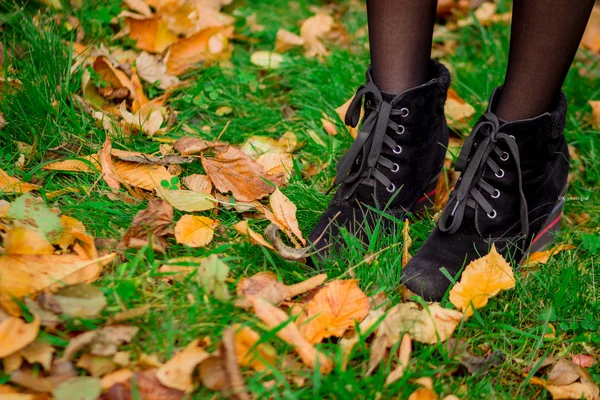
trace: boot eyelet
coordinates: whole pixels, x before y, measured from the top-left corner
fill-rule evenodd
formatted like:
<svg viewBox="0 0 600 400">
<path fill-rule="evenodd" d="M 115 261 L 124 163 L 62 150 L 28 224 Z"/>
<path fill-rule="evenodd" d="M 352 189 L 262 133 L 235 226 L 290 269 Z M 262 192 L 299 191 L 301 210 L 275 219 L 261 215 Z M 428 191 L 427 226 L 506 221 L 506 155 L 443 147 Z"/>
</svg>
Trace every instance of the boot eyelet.
<svg viewBox="0 0 600 400">
<path fill-rule="evenodd" d="M 399 171 L 399 165 L 396 163 L 394 163 L 392 169 L 391 167 L 391 172 L 395 173 Z"/>
<path fill-rule="evenodd" d="M 496 210 L 492 210 L 492 212 L 487 214 L 488 218 L 493 219 L 497 217 L 497 213 Z"/>
<path fill-rule="evenodd" d="M 504 170 L 502 169 L 500 169 L 496 174 L 495 172 L 495 176 L 498 178 L 503 178 L 505 174 Z"/>
<path fill-rule="evenodd" d="M 395 184 L 393 182 L 390 186 L 386 187 L 386 190 L 391 193 L 395 192 L 396 188 Z"/>
<path fill-rule="evenodd" d="M 504 162 L 508 160 L 509 158 L 509 154 L 507 152 L 503 152 L 502 157 L 501 155 L 500 160 Z"/>
<path fill-rule="evenodd" d="M 498 189 L 494 189 L 494 193 L 490 196 L 495 199 L 496 199 L 500 197 L 500 191 Z"/>
<path fill-rule="evenodd" d="M 402 125 L 398 125 L 398 128 L 396 130 L 396 134 L 401 135 L 405 133 L 405 127 Z"/>
<path fill-rule="evenodd" d="M 509 135 L 512 139 L 516 141 L 516 139 L 514 135 Z"/>
<path fill-rule="evenodd" d="M 409 115 L 409 109 L 407 108 L 402 108 L 400 111 L 400 116 L 405 118 L 406 117 Z"/>
<path fill-rule="evenodd" d="M 397 145 L 395 149 L 391 150 L 396 154 L 400 154 L 402 151 L 402 147 L 399 145 Z"/>
</svg>

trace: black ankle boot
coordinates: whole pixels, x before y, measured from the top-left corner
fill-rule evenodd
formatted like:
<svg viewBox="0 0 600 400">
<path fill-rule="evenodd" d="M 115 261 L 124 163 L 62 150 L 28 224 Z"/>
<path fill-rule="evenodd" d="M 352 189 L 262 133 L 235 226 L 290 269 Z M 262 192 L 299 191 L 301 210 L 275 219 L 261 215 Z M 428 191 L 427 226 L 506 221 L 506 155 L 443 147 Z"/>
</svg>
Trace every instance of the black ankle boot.
<svg viewBox="0 0 600 400">
<path fill-rule="evenodd" d="M 328 208 L 321 217 L 309 237 L 309 241 L 317 249 L 316 260 L 326 257 L 329 252 L 342 244 L 339 233 L 341 227 L 366 242 L 368 229 L 374 227 L 376 221 L 381 219 L 382 211 L 397 218 L 408 211 L 415 212 L 425 207 L 433 197 L 438 177 L 442 167 L 448 141 L 448 131 L 444 114 L 444 105 L 450 81 L 449 71 L 441 64 L 433 60 L 430 65 L 430 81 L 395 96 L 382 93 L 373 82 L 369 69 L 366 74 L 366 84 L 360 87 L 351 103 L 345 118 L 346 124 L 356 126 L 359 121 L 362 98 L 365 97 L 365 114 L 359 134 L 348 152 L 338 165 L 334 185 L 339 187 Z"/>
<path fill-rule="evenodd" d="M 488 253 L 493 243 L 501 254 L 515 266 L 522 262 L 530 252 L 539 251 L 549 244 L 559 229 L 569 168 L 568 148 L 563 134 L 566 110 L 566 99 L 562 93 L 558 96 L 552 111 L 531 119 L 511 122 L 500 121 L 494 114 L 495 107 L 503 90 L 499 87 L 492 96 L 488 109 L 466 140 L 455 168 L 461 172 L 461 176 L 434 230 L 403 271 L 402 281 L 408 289 L 430 300 L 441 300 L 451 282 L 440 269 L 444 268 L 454 278 L 464 265 Z"/>
</svg>

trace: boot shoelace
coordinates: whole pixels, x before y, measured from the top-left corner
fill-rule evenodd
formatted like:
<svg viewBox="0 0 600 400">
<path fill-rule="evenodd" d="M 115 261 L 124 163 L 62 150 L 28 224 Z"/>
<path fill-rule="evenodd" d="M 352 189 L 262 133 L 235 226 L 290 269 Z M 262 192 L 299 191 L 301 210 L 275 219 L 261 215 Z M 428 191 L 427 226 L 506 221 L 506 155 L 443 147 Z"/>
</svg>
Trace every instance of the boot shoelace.
<svg viewBox="0 0 600 400">
<path fill-rule="evenodd" d="M 409 112 L 408 108 L 394 109 L 390 103 L 384 100 L 380 91 L 372 81 L 369 81 L 358 89 L 351 103 L 345 116 L 345 123 L 353 127 L 359 123 L 362 98 L 369 94 L 373 95 L 373 101 L 365 100 L 365 109 L 370 111 L 349 151 L 340 161 L 337 166 L 337 174 L 332 188 L 343 183 L 352 185 L 345 195 L 344 200 L 348 199 L 360 184 L 374 186 L 378 181 L 392 194 L 397 188 L 392 181 L 376 168 L 379 164 L 394 173 L 399 171 L 399 165 L 380 154 L 383 145 L 388 146 L 394 154 L 398 155 L 402 153 L 402 147 L 386 134 L 388 126 L 399 135 L 405 134 L 405 127 L 392 121 L 389 117 L 394 116 L 408 117 Z M 356 172 L 351 173 L 352 169 L 356 164 L 360 156 L 360 164 Z"/>
<path fill-rule="evenodd" d="M 456 170 L 461 172 L 461 182 L 453 193 L 439 220 L 439 229 L 444 232 L 453 233 L 460 229 L 467 206 L 474 209 L 479 205 L 487 214 L 488 218 L 493 219 L 497 217 L 498 213 L 483 195 L 482 191 L 488 193 L 492 199 L 500 199 L 500 191 L 484 180 L 482 170 L 487 165 L 497 178 L 502 179 L 506 173 L 491 157 L 492 152 L 496 154 L 503 163 L 512 160 L 517 172 L 520 207 L 521 233 L 527 238 L 529 228 L 527 204 L 523 189 L 518 146 L 513 136 L 500 131 L 500 123 L 497 117 L 489 112 L 484 115 L 485 120 L 477 124 L 465 142 L 456 164 Z M 507 145 L 508 152 L 502 151 L 498 146 L 499 141 Z M 478 148 L 470 159 L 469 156 L 473 147 Z M 476 142 L 477 138 L 482 136 L 486 137 L 482 141 Z M 449 224 L 449 218 L 453 219 Z"/>
</svg>

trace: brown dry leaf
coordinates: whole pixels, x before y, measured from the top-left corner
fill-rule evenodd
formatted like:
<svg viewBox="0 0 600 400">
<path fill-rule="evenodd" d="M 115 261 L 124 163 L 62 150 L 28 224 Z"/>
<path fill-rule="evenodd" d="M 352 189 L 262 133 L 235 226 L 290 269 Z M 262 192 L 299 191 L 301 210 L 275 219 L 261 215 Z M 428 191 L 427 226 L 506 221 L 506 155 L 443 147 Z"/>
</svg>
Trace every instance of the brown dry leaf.
<svg viewBox="0 0 600 400">
<path fill-rule="evenodd" d="M 40 188 L 40 186 L 34 184 L 23 182 L 16 178 L 12 177 L 6 172 L 0 168 L 0 194 L 6 195 L 11 194 L 21 194 L 36 190 Z"/>
<path fill-rule="evenodd" d="M 233 326 L 235 332 L 235 345 L 238 363 L 243 366 L 249 366 L 258 371 L 262 371 L 267 369 L 267 364 L 273 366 L 277 363 L 277 355 L 275 349 L 270 345 L 266 343 L 259 343 L 260 339 L 260 335 L 251 328 L 237 324 Z"/>
<path fill-rule="evenodd" d="M 241 234 L 247 236 L 250 240 L 252 242 L 267 248 L 271 250 L 274 250 L 273 246 L 266 241 L 263 236 L 258 233 L 254 231 L 248 226 L 248 222 L 245 220 L 239 222 L 233 226 L 236 231 Z"/>
<path fill-rule="evenodd" d="M 359 342 L 360 338 L 358 332 L 362 334 L 363 334 L 373 327 L 385 314 L 385 310 L 382 308 L 379 309 L 372 309 L 359 325 L 358 330 L 359 331 L 354 333 L 351 337 L 345 337 L 339 340 L 339 345 L 342 350 L 342 357 L 341 368 L 344 372 L 346 370 L 350 355 L 355 345 Z"/>
<path fill-rule="evenodd" d="M 153 136 L 160 131 L 160 128 L 164 121 L 164 119 L 160 108 L 149 102 L 144 105 L 133 113 L 129 112 L 126 108 L 125 102 L 122 102 L 118 109 L 123 119 L 122 124 L 126 132 L 130 134 L 139 132 L 143 132 L 149 136 Z"/>
<path fill-rule="evenodd" d="M 304 311 L 307 322 L 300 326 L 301 331 L 310 343 L 319 343 L 324 339 L 332 336 L 339 337 L 343 335 L 345 331 L 363 320 L 369 312 L 369 302 L 368 298 L 358 286 L 358 280 L 345 280 L 343 281 L 333 281 L 329 283 L 316 294 L 310 301 L 306 303 Z"/>
<path fill-rule="evenodd" d="M 286 285 L 279 281 L 274 273 L 267 271 L 260 272 L 248 278 L 241 278 L 236 287 L 236 293 L 241 299 L 235 304 L 245 308 L 250 306 L 249 297 L 255 296 L 259 296 L 276 305 L 281 304 L 284 300 L 288 300 L 299 295 L 314 289 L 321 285 L 327 278 L 327 274 L 322 274 L 315 276 L 293 285 Z"/>
<path fill-rule="evenodd" d="M 19 351 L 24 349 L 34 341 L 38 334 L 40 326 L 40 321 L 38 317 L 34 315 L 34 319 L 31 323 L 27 323 L 20 318 L 10 317 L 1 322 L 0 323 L 0 359 L 4 358 Z"/>
<path fill-rule="evenodd" d="M 287 322 L 285 326 L 277 331 L 276 335 L 281 339 L 292 346 L 299 355 L 304 363 L 312 368 L 319 368 L 322 373 L 326 374 L 331 372 L 333 368 L 333 364 L 331 360 L 321 353 L 309 342 L 304 337 L 300 332 L 295 324 L 290 319 L 285 312 L 273 305 L 263 298 L 255 296 L 248 298 L 254 309 L 255 314 L 271 329 L 278 327 Z"/>
<path fill-rule="evenodd" d="M 290 147 L 286 140 L 282 138 L 278 139 L 278 140 L 271 137 L 263 136 L 251 136 L 244 142 L 240 148 L 241 151 L 254 159 L 266 154 L 276 154 L 290 152 Z"/>
<path fill-rule="evenodd" d="M 527 260 L 527 265 L 540 264 L 546 264 L 552 256 L 562 251 L 566 251 L 576 249 L 576 247 L 572 245 L 568 244 L 562 244 L 541 252 L 537 252 L 530 254 Z"/>
<path fill-rule="evenodd" d="M 130 343 L 139 330 L 138 327 L 123 325 L 112 325 L 95 330 L 85 332 L 73 338 L 69 343 L 65 350 L 61 360 L 67 361 L 71 360 L 76 353 L 89 347 L 91 354 L 102 356 L 112 356 L 117 353 L 119 344 Z"/>
<path fill-rule="evenodd" d="M 50 163 L 45 165 L 42 169 L 47 170 L 93 173 L 101 171 L 102 169 L 98 159 L 98 155 L 91 155 L 87 156 L 83 156 L 76 159 L 71 159 L 60 161 Z"/>
<path fill-rule="evenodd" d="M 186 393 L 175 389 L 169 388 L 161 384 L 157 378 L 155 369 L 151 369 L 145 371 L 133 373 L 129 380 L 124 379 L 116 382 L 114 385 L 107 389 L 105 394 L 103 394 L 102 400 L 135 400 L 139 399 L 150 400 L 182 400 Z M 134 391 L 132 386 L 135 386 L 135 392 L 137 396 L 133 396 Z"/>
<path fill-rule="evenodd" d="M 229 26 L 221 26 L 204 29 L 193 35 L 187 38 L 182 39 L 173 44 L 170 49 L 166 59 L 167 69 L 167 73 L 171 75 L 178 76 L 189 70 L 199 63 L 205 64 L 216 61 L 228 59 L 231 54 L 231 46 L 228 40 L 232 37 L 233 31 L 233 27 Z"/>
<path fill-rule="evenodd" d="M 120 187 L 121 179 L 115 170 L 112 160 L 111 153 L 112 146 L 112 142 L 108 136 L 105 142 L 104 141 L 103 147 L 99 155 L 99 160 L 101 165 L 102 171 L 102 176 L 104 180 L 113 191 L 117 191 Z"/>
<path fill-rule="evenodd" d="M 409 252 L 410 247 L 412 243 L 412 239 L 410 237 L 410 232 L 409 221 L 407 218 L 404 222 L 402 233 L 403 239 L 402 257 L 401 264 L 402 268 L 409 262 L 412 257 Z"/>
<path fill-rule="evenodd" d="M 547 380 L 540 379 L 535 377 L 531 378 L 530 383 L 543 386 L 553 397 L 553 399 L 577 399 L 596 400 L 600 398 L 600 389 L 592 380 L 588 372 L 583 368 L 565 359 L 559 359 L 549 373 Z"/>
<path fill-rule="evenodd" d="M 43 367 L 45 371 L 50 371 L 53 357 L 53 354 L 55 351 L 54 347 L 50 344 L 45 342 L 35 341 L 26 347 L 21 350 L 20 353 L 25 360 L 30 364 L 39 363 Z"/>
<path fill-rule="evenodd" d="M 222 193 L 231 192 L 235 199 L 239 201 L 252 201 L 260 199 L 272 192 L 276 189 L 264 180 L 264 178 L 269 178 L 261 165 L 256 162 L 240 151 L 229 146 L 226 151 L 218 152 L 214 158 L 210 158 L 202 157 L 202 164 L 207 174 L 217 189 Z"/>
<path fill-rule="evenodd" d="M 304 46 L 305 41 L 302 37 L 284 29 L 280 28 L 277 32 L 276 36 L 275 47 L 275 52 L 284 52 L 292 48 L 299 46 Z"/>
<path fill-rule="evenodd" d="M 596 4 L 593 8 L 590 18 L 588 22 L 587 27 L 582 39 L 581 44 L 588 49 L 596 53 L 600 53 L 600 5 Z"/>
<path fill-rule="evenodd" d="M 405 371 L 408 366 L 412 349 L 412 340 L 409 334 L 405 333 L 402 338 L 399 348 L 398 360 L 398 364 L 396 368 L 387 376 L 385 385 L 388 385 L 403 377 Z"/>
<path fill-rule="evenodd" d="M 590 101 L 587 103 L 591 106 L 592 110 L 592 127 L 600 130 L 600 101 Z"/>
<path fill-rule="evenodd" d="M 281 182 L 286 185 L 289 182 L 293 168 L 293 161 L 291 153 L 271 153 L 269 154 L 263 154 L 256 159 L 256 162 L 262 166 L 266 172 L 266 174 L 273 177 L 273 179 Z"/>
<path fill-rule="evenodd" d="M 353 98 L 349 98 L 346 102 L 336 109 L 336 112 L 342 121 L 343 122 L 345 123 L 345 116 L 349 107 L 351 102 L 352 102 Z M 347 125 L 348 132 L 349 132 L 352 138 L 356 138 L 358 134 L 359 127 L 358 126 L 354 127 Z M 362 120 L 364 113 L 363 107 L 362 109 L 361 107 L 360 115 L 360 119 Z"/>
<path fill-rule="evenodd" d="M 86 229 L 82 222 L 74 218 L 64 215 L 60 217 L 63 227 L 63 231 L 61 237 L 54 243 L 62 248 L 60 249 L 66 250 L 75 244 L 77 240 L 76 235 L 80 232 L 84 234 L 86 233 Z"/>
<path fill-rule="evenodd" d="M 25 368 L 13 372 L 10 377 L 11 383 L 15 384 L 25 389 L 36 392 L 42 393 L 41 398 L 46 399 L 43 394 L 52 392 L 57 386 L 66 381 L 77 376 L 77 374 L 74 368 L 70 362 L 59 361 L 53 363 L 52 368 L 49 374 L 45 376 L 35 369 Z"/>
<path fill-rule="evenodd" d="M 192 191 L 201 193 L 205 193 L 210 194 L 212 191 L 212 183 L 210 179 L 207 175 L 199 174 L 193 174 L 183 178 L 183 181 L 186 187 Z"/>
<path fill-rule="evenodd" d="M 445 107 L 445 114 L 448 119 L 450 128 L 459 130 L 465 126 L 465 122 L 469 120 L 475 113 L 474 107 L 464 101 L 453 89 L 449 89 Z"/>
<path fill-rule="evenodd" d="M 175 209 L 186 212 L 193 212 L 209 210 L 215 208 L 217 201 L 213 196 L 208 193 L 197 192 L 189 190 L 170 190 L 157 187 L 157 195 L 174 207 Z"/>
<path fill-rule="evenodd" d="M 466 317 L 472 316 L 473 311 L 472 307 L 480 308 L 486 305 L 490 297 L 497 295 L 500 291 L 510 289 L 515 286 L 515 281 L 511 265 L 498 253 L 493 244 L 489 254 L 471 262 L 465 269 L 459 282 L 450 291 L 449 299 L 456 308 L 464 312 Z"/>
<path fill-rule="evenodd" d="M 117 370 L 117 365 L 113 362 L 112 357 L 100 356 L 95 355 L 87 353 L 81 356 L 76 365 L 76 366 L 85 370 L 89 372 L 92 377 L 101 377 L 105 375 L 109 374 Z"/>
<path fill-rule="evenodd" d="M 597 364 L 597 361 L 593 356 L 585 354 L 578 354 L 573 356 L 572 357 L 572 362 L 576 365 L 578 365 L 585 368 L 590 368 Z"/>
<path fill-rule="evenodd" d="M 150 17 L 152 16 L 152 12 L 148 4 L 143 0 L 123 0 L 123 4 L 131 10 L 142 15 L 146 17 Z"/>
<path fill-rule="evenodd" d="M 19 255 L 50 255 L 54 253 L 54 247 L 49 242 L 45 235 L 40 232 L 22 227 L 16 226 L 10 229 L 5 235 L 3 240 L 4 250 L 6 254 Z"/>
<path fill-rule="evenodd" d="M 203 247 L 210 243 L 214 235 L 214 231 L 219 222 L 204 216 L 185 215 L 175 224 L 175 236 L 177 243 L 184 244 L 191 247 Z"/>
<path fill-rule="evenodd" d="M 139 211 L 135 216 L 130 227 L 121 240 L 120 245 L 126 248 L 138 249 L 150 244 L 154 250 L 164 253 L 167 245 L 165 237 L 173 234 L 172 224 L 173 214 L 173 207 L 165 201 L 158 199 L 153 199 L 148 203 L 148 207 L 144 210 Z"/>
<path fill-rule="evenodd" d="M 115 385 L 121 383 L 128 382 L 134 373 L 128 368 L 124 368 L 113 372 L 103 377 L 101 381 L 101 385 L 104 390 L 108 390 Z"/>
<path fill-rule="evenodd" d="M 111 321 L 116 322 L 121 322 L 132 319 L 137 318 L 144 315 L 148 311 L 153 307 L 148 304 L 145 305 L 129 309 L 118 313 L 113 316 Z"/>
<path fill-rule="evenodd" d="M 282 230 L 286 232 L 290 239 L 294 239 L 294 236 L 300 240 L 305 245 L 306 241 L 303 237 L 298 225 L 298 221 L 296 216 L 297 206 L 293 203 L 277 188 L 270 197 L 270 205 L 276 222 Z"/>
<path fill-rule="evenodd" d="M 304 38 L 305 55 L 308 57 L 319 57 L 328 55 L 329 53 L 321 41 L 321 39 L 327 35 L 333 29 L 334 21 L 332 16 L 323 13 L 319 13 L 311 17 L 310 17 L 303 22 L 300 29 L 300 35 L 303 40 Z"/>
<path fill-rule="evenodd" d="M 249 400 L 251 399 L 246 390 L 245 385 L 238 361 L 238 355 L 236 347 L 236 339 L 233 327 L 229 327 L 223 331 L 223 338 L 219 350 L 224 367 L 225 374 L 228 382 L 228 387 L 232 393 L 232 397 L 241 400 Z"/>
<path fill-rule="evenodd" d="M 147 51 L 151 53 L 161 53 L 170 46 L 178 41 L 177 35 L 170 31 L 167 22 L 156 17 L 150 18 L 137 18 L 129 17 L 125 19 L 129 29 L 129 37 L 137 41 L 136 45 L 139 49 Z"/>
<path fill-rule="evenodd" d="M 167 74 L 167 65 L 157 57 L 150 54 L 144 51 L 140 54 L 136 60 L 137 71 L 141 79 L 142 79 L 152 84 L 159 81 L 159 89 L 166 90 L 181 83 L 177 77 Z"/>
<path fill-rule="evenodd" d="M 180 390 L 188 393 L 194 390 L 195 386 L 193 379 L 193 375 L 195 367 L 211 355 L 201 347 L 201 339 L 196 339 L 189 344 L 185 349 L 178 353 L 166 363 L 158 369 L 156 376 L 161 383 L 166 386 L 171 388 Z"/>
<path fill-rule="evenodd" d="M 220 151 L 227 148 L 228 144 L 224 142 L 216 141 L 210 141 L 194 137 L 182 137 L 173 144 L 173 148 L 185 156 L 199 154 L 205 150 L 214 149 Z"/>
<path fill-rule="evenodd" d="M 94 72 L 99 75 L 99 79 L 106 85 L 95 89 L 106 99 L 110 100 L 127 98 L 130 94 L 134 96 L 135 89 L 127 75 L 122 71 L 114 67 L 112 63 L 108 58 L 99 55 L 93 63 Z"/>
</svg>

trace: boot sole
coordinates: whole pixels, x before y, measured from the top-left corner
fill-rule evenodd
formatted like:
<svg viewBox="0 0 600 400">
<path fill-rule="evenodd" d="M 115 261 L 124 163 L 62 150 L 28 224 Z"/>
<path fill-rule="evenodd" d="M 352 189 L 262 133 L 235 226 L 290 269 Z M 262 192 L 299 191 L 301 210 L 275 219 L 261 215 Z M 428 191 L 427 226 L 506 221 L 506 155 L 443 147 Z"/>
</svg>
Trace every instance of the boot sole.
<svg viewBox="0 0 600 400">
<path fill-rule="evenodd" d="M 538 234 L 535 235 L 529 247 L 523 256 L 519 264 L 521 265 L 525 264 L 531 253 L 543 251 L 554 241 L 556 236 L 560 231 L 560 227 L 563 214 L 564 200 L 560 200 L 555 206 L 553 210 L 548 217 L 547 217 L 543 227 Z"/>
</svg>

